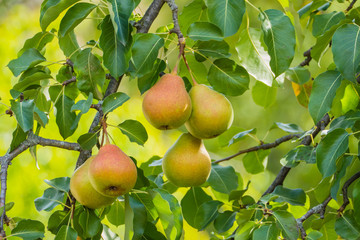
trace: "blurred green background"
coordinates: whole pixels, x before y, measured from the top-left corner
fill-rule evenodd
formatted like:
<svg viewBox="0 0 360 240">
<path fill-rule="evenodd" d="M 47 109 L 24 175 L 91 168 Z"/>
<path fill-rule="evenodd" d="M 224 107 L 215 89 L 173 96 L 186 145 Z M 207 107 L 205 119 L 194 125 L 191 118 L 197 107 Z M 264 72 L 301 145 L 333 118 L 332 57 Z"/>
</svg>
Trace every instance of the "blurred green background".
<svg viewBox="0 0 360 240">
<path fill-rule="evenodd" d="M 46 223 L 49 213 L 36 211 L 34 200 L 42 195 L 47 186 L 44 180 L 58 177 L 71 176 L 79 153 L 54 148 L 38 146 L 38 169 L 35 161 L 28 151 L 15 158 L 9 168 L 8 181 L 7 202 L 15 202 L 14 208 L 8 213 L 9 217 L 18 216 L 24 218 L 38 219 Z M 16 126 L 16 121 L 4 113 L 10 103 L 11 97 L 9 91 L 16 80 L 6 66 L 10 60 L 14 59 L 26 40 L 41 30 L 39 24 L 40 7 L 41 1 L 28 1 L 2 0 L 0 4 L 0 75 L 1 83 L 0 94 L 1 100 L 0 111 L 1 115 L 0 122 L 0 154 L 4 155 L 8 149 L 12 138 L 12 133 Z M 229 98 L 233 104 L 235 115 L 235 120 L 232 128 L 245 130 L 257 128 L 256 137 L 265 142 L 271 142 L 287 133 L 277 129 L 269 131 L 274 122 L 293 123 L 297 124 L 306 131 L 312 127 L 313 123 L 307 110 L 298 103 L 289 82 L 285 82 L 284 86 L 278 89 L 276 103 L 267 109 L 257 106 L 252 99 L 251 89 L 241 96 Z M 129 155 L 134 157 L 140 163 L 146 161 L 154 155 L 163 156 L 166 151 L 175 141 L 182 132 L 178 130 L 161 131 L 154 128 L 145 119 L 141 110 L 142 97 L 137 89 L 136 79 L 132 81 L 125 77 L 121 83 L 119 91 L 127 93 L 132 98 L 109 116 L 109 125 L 117 125 L 127 119 L 135 119 L 141 122 L 148 132 L 149 138 L 144 147 L 131 142 L 116 128 L 109 129 L 111 136 L 119 147 Z M 292 143 L 286 143 L 273 150 L 265 162 L 267 171 L 256 175 L 251 175 L 246 172 L 241 162 L 242 155 L 222 164 L 232 164 L 242 176 L 244 185 L 251 179 L 250 190 L 246 193 L 257 198 L 267 188 L 281 167 L 279 160 L 296 144 Z M 285 182 L 285 186 L 292 188 L 301 187 L 307 190 L 313 188 L 316 183 L 320 181 L 321 177 L 315 166 L 300 165 L 292 171 Z M 219 138 L 204 141 L 211 156 L 215 160 L 228 156 L 240 150 L 259 144 L 254 139 L 247 137 L 230 147 L 223 147 Z M 300 21 L 303 31 L 297 33 L 298 40 L 295 58 L 291 66 L 296 66 L 304 59 L 302 53 L 315 43 L 315 39 L 311 34 L 311 28 L 306 30 L 307 20 Z M 80 45 L 91 39 L 97 39 L 99 34 L 94 30 L 99 20 L 88 18 L 76 31 Z M 50 69 L 60 67 L 53 62 L 65 59 L 55 40 L 47 46 L 46 55 Z M 80 135 L 87 132 L 96 110 L 90 110 L 86 117 L 83 117 L 76 132 L 67 141 L 75 142 Z M 154 23 L 150 31 L 154 32 L 157 28 L 171 22 L 171 13 L 168 7 L 164 6 L 159 16 Z M 39 134 L 44 137 L 61 140 L 54 118 L 51 112 L 50 124 Z M 313 77 L 325 70 L 332 58 L 330 50 L 322 59 L 322 67 L 318 66 L 316 62 L 312 61 L 310 67 Z M 264 10 L 269 8 L 282 9 L 281 4 L 277 1 L 259 1 L 250 1 L 256 6 L 260 6 Z M 185 239 L 206 239 L 210 238 L 204 233 L 199 233 L 187 226 Z M 250 18 L 250 26 L 259 27 L 258 12 L 247 5 Z M 136 9 L 140 13 L 144 13 L 150 1 L 146 0 Z M 308 1 L 295 1 L 294 7 L 296 11 Z M 192 0 L 176 1 L 180 9 Z M 238 34 L 226 40 L 233 45 L 238 39 Z M 183 188 L 176 195 L 180 200 L 186 190 Z M 236 53 L 233 48 L 233 60 L 237 61 Z M 54 26 L 58 27 L 59 21 L 55 21 Z M 174 50 L 173 59 L 178 54 Z M 256 82 L 252 78 L 250 86 Z M 173 66 L 171 60 L 168 65 Z M 332 8 L 337 8 L 335 3 Z M 235 132 L 229 132 L 225 136 Z"/>
</svg>

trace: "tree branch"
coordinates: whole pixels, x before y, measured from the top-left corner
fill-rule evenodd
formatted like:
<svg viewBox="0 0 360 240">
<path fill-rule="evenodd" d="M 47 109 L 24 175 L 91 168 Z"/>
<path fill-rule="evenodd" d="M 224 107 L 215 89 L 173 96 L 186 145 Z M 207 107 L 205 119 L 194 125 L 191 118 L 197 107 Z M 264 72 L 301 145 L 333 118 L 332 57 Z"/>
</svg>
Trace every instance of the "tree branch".
<svg viewBox="0 0 360 240">
<path fill-rule="evenodd" d="M 328 204 L 332 198 L 330 195 L 324 202 L 320 204 L 313 207 L 300 218 L 296 220 L 297 222 L 297 224 L 300 230 L 302 239 L 305 239 L 307 235 L 305 230 L 303 226 L 303 222 L 307 219 L 314 214 L 319 213 L 320 213 L 320 218 L 323 219 L 324 217 L 325 211 Z"/>
<path fill-rule="evenodd" d="M 184 38 L 184 37 L 180 29 L 179 23 L 178 20 L 178 7 L 175 2 L 175 0 L 165 0 L 170 8 L 172 12 L 172 16 L 174 25 L 173 29 L 170 30 L 170 33 L 176 33 L 178 37 L 179 41 Z"/>
<path fill-rule="evenodd" d="M 346 12 L 348 12 L 352 9 L 354 5 L 357 1 L 358 0 L 353 0 L 345 11 Z"/>
<path fill-rule="evenodd" d="M 359 178 L 360 178 L 360 171 L 359 171 L 347 180 L 344 184 L 342 189 L 343 197 L 343 203 L 339 209 L 338 210 L 339 213 L 341 213 L 345 210 L 346 206 L 350 203 L 348 196 L 348 188 L 353 182 Z"/>
<path fill-rule="evenodd" d="M 154 0 L 149 7 L 142 18 L 142 19 L 137 22 L 136 22 L 134 26 L 137 28 L 137 32 L 140 33 L 147 33 L 154 20 L 155 20 L 159 13 L 161 9 L 165 2 L 165 0 Z"/>
<path fill-rule="evenodd" d="M 313 142 L 312 141 L 317 135 L 321 130 L 325 129 L 325 127 L 329 124 L 331 119 L 330 118 L 328 114 L 326 113 L 322 119 L 317 123 L 312 133 L 304 138 L 301 143 L 303 145 L 309 145 Z M 274 191 L 274 190 L 278 185 L 282 185 L 289 172 L 291 168 L 284 166 L 283 166 L 276 177 L 272 183 L 268 188 L 263 194 L 262 196 L 263 196 L 270 193 Z"/>
<path fill-rule="evenodd" d="M 302 67 L 307 65 L 307 67 L 312 59 L 311 54 L 312 46 L 311 48 L 304 52 L 303 56 L 307 58 L 302 62 L 298 65 Z"/>
<path fill-rule="evenodd" d="M 300 135 L 298 134 L 289 134 L 291 135 L 287 135 L 280 138 L 271 143 L 264 144 L 257 146 L 252 147 L 244 150 L 242 150 L 235 154 L 230 156 L 213 162 L 214 163 L 218 163 L 229 160 L 233 158 L 242 154 L 260 150 L 261 148 L 262 150 L 274 148 L 281 144 L 282 143 L 286 142 L 292 139 L 300 137 Z"/>
<path fill-rule="evenodd" d="M 0 207 L 4 206 L 6 203 L 7 179 L 7 175 L 8 167 L 13 159 L 20 154 L 29 148 L 36 145 L 57 147 L 64 149 L 77 151 L 81 151 L 81 146 L 77 143 L 73 143 L 69 142 L 50 139 L 45 138 L 38 136 L 34 134 L 30 131 L 26 140 L 25 140 L 17 147 L 12 151 L 0 157 L 1 169 L 1 180 L 0 203 Z M 3 226 L 4 222 L 4 219 L 6 219 L 6 212 L 4 207 L 4 211 L 1 215 L 0 230 L 0 236 L 5 237 L 5 234 Z"/>
</svg>

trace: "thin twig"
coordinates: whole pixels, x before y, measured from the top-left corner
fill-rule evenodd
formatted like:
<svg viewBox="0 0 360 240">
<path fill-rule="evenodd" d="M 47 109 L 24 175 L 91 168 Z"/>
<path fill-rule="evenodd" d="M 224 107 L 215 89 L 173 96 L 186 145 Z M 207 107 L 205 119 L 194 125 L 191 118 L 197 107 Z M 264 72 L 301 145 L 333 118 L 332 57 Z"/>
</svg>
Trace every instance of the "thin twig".
<svg viewBox="0 0 360 240">
<path fill-rule="evenodd" d="M 76 82 L 76 76 L 73 76 L 73 77 L 69 79 L 64 81 L 62 84 L 62 86 L 66 86 L 71 83 Z"/>
<path fill-rule="evenodd" d="M 343 197 L 343 203 L 339 209 L 338 210 L 339 213 L 341 213 L 345 210 L 346 206 L 350 203 L 348 195 L 348 188 L 353 182 L 359 178 L 360 178 L 360 171 L 359 171 L 347 180 L 344 184 L 342 189 Z"/>
<path fill-rule="evenodd" d="M 301 217 L 296 220 L 297 222 L 297 224 L 300 230 L 302 239 L 305 239 L 307 235 L 305 230 L 303 226 L 303 222 L 307 219 L 314 214 L 320 213 L 320 218 L 323 219 L 324 217 L 325 211 L 328 204 L 332 198 L 330 195 L 328 198 L 324 200 L 324 202 L 320 204 L 313 207 Z"/>
<path fill-rule="evenodd" d="M 325 127 L 329 124 L 331 119 L 330 118 L 328 114 L 325 114 L 323 118 L 317 123 L 312 133 L 304 138 L 301 143 L 303 145 L 309 145 L 312 143 L 312 139 L 314 139 L 321 130 L 325 129 Z M 282 185 L 289 172 L 291 168 L 284 166 L 280 169 L 280 170 L 278 174 L 272 183 L 268 188 L 263 194 L 262 196 L 264 196 L 274 191 L 274 190 L 278 185 Z"/>
<path fill-rule="evenodd" d="M 242 154 L 260 150 L 262 149 L 262 150 L 274 148 L 283 143 L 293 139 L 296 138 L 300 137 L 300 134 L 289 134 L 291 135 L 287 135 L 280 138 L 271 143 L 264 144 L 256 146 L 243 150 L 239 151 L 239 152 L 234 154 L 230 156 L 213 162 L 214 163 L 218 163 L 229 160 L 233 158 Z"/>
<path fill-rule="evenodd" d="M 298 65 L 302 67 L 308 65 L 309 65 L 309 64 L 312 59 L 311 53 L 312 47 L 311 48 L 304 52 L 303 56 L 307 58 L 302 62 Z"/>
</svg>

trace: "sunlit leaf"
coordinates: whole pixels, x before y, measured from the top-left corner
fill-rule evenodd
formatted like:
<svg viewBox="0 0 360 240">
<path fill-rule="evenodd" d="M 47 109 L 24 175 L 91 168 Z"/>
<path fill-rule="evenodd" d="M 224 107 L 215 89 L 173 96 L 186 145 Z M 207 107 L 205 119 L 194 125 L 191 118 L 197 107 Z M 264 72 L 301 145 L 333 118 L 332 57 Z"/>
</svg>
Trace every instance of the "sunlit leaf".
<svg viewBox="0 0 360 240">
<path fill-rule="evenodd" d="M 141 123 L 135 120 L 132 120 L 128 119 L 121 123 L 117 126 L 121 131 L 124 134 L 128 137 L 131 142 L 134 142 L 138 144 L 143 146 L 147 140 L 148 139 L 148 135 L 145 128 L 144 127 Z"/>
<path fill-rule="evenodd" d="M 207 2 L 208 12 L 208 16 L 210 21 L 215 24 L 222 30 L 225 37 L 231 36 L 237 32 L 241 24 L 243 16 L 245 12 L 245 0 L 208 0 Z"/>
<path fill-rule="evenodd" d="M 256 104 L 265 108 L 267 108 L 273 105 L 276 101 L 277 91 L 277 87 L 270 87 L 260 81 L 256 81 L 256 82 L 252 89 L 252 97 L 254 101 Z"/>
<path fill-rule="evenodd" d="M 293 59 L 296 41 L 294 28 L 289 18 L 283 12 L 274 9 L 270 9 L 265 11 L 261 11 L 259 17 L 262 23 L 261 27 L 264 34 L 264 39 L 266 46 L 267 44 L 269 54 L 271 58 L 270 63 L 271 68 L 275 75 L 275 78 L 288 69 Z"/>
<path fill-rule="evenodd" d="M 119 107 L 128 100 L 131 98 L 126 94 L 121 92 L 117 92 L 112 94 L 111 94 L 104 99 L 102 107 L 103 113 L 106 114 L 113 111 L 117 108 Z"/>
</svg>

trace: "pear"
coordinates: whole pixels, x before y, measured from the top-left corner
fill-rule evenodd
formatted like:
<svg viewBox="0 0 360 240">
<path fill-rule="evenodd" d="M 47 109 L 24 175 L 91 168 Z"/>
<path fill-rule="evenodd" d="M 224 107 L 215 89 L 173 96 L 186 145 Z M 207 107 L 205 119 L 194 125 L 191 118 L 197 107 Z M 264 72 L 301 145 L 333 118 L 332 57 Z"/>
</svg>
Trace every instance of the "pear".
<svg viewBox="0 0 360 240">
<path fill-rule="evenodd" d="M 209 155 L 201 139 L 196 138 L 188 133 L 183 133 L 180 137 L 174 144 L 166 153 L 163 158 L 162 165 L 163 170 L 165 175 L 169 181 L 180 187 L 198 186 L 206 182 L 211 170 L 211 160 Z"/>
<path fill-rule="evenodd" d="M 107 197 L 103 195 L 96 191 L 89 181 L 88 172 L 89 167 L 91 162 L 94 158 L 93 156 L 86 160 L 84 164 L 79 167 L 73 174 L 70 180 L 70 189 L 72 194 L 79 203 L 89 208 L 94 209 L 100 208 L 110 204 L 115 201 L 116 198 L 111 197 Z"/>
<path fill-rule="evenodd" d="M 186 90 L 185 85 L 181 77 L 173 73 L 163 75 L 155 85 L 147 91 L 144 97 L 142 105 L 144 115 L 149 122 L 155 127 L 162 130 L 178 128 L 186 122 L 191 113 L 191 100 Z"/>
<path fill-rule="evenodd" d="M 137 178 L 137 169 L 134 163 L 129 156 L 126 155 L 120 148 L 115 145 L 107 143 L 99 149 L 99 151 L 91 163 L 89 169 L 89 178 L 91 183 L 96 190 L 102 194 L 106 196 L 112 197 L 116 197 L 128 193 L 135 185 Z"/>
<path fill-rule="evenodd" d="M 189 93 L 192 103 L 192 112 L 190 117 L 185 124 L 188 131 L 194 136 L 198 138 L 205 139 L 213 138 L 221 134 L 227 130 L 231 125 L 234 117 L 233 114 L 233 109 L 231 104 L 227 98 L 223 95 L 211 89 L 205 85 L 201 84 L 196 84 L 198 85 L 193 86 Z"/>
</svg>

